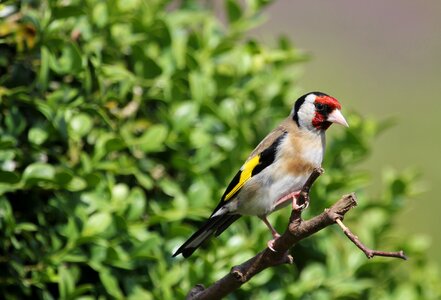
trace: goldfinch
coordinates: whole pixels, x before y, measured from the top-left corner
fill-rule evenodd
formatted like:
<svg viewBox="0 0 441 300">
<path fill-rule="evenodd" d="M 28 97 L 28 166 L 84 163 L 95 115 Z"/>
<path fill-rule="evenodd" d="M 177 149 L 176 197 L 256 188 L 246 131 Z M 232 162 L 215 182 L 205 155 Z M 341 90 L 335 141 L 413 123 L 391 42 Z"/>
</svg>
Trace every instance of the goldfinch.
<svg viewBox="0 0 441 300">
<path fill-rule="evenodd" d="M 267 219 L 268 214 L 289 204 L 292 198 L 293 208 L 296 204 L 296 197 L 314 168 L 321 166 L 325 149 L 325 132 L 333 122 L 348 127 L 348 124 L 341 112 L 341 106 L 337 99 L 320 92 L 312 92 L 302 96 L 296 101 L 290 115 L 280 125 L 264 138 L 252 152 L 232 180 L 221 198 L 220 202 L 206 222 L 172 255 L 175 256 L 181 254 L 185 257 L 189 257 L 206 239 L 213 235 L 217 236 L 243 215 L 252 215 L 260 217 L 272 233 L 273 239 L 268 242 L 268 246 L 271 250 L 275 240 L 280 236 Z"/>
</svg>

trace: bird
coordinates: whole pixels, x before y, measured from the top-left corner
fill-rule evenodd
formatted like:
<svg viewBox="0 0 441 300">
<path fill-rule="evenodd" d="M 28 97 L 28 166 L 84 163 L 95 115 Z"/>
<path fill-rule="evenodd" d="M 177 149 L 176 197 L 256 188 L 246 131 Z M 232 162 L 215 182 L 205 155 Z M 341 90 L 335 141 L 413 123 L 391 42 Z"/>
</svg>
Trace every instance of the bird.
<svg viewBox="0 0 441 300">
<path fill-rule="evenodd" d="M 181 254 L 186 258 L 192 255 L 197 248 L 206 240 L 212 236 L 218 236 L 243 215 L 259 216 L 271 232 L 273 239 L 269 240 L 267 245 L 271 250 L 275 251 L 273 247 L 275 240 L 281 236 L 270 223 L 267 218 L 269 214 L 284 207 L 292 202 L 293 207 L 305 208 L 297 205 L 296 200 L 303 186 L 314 169 L 321 166 L 324 155 L 326 143 L 325 131 L 334 123 L 349 127 L 341 111 L 341 104 L 337 99 L 322 92 L 309 92 L 296 100 L 288 117 L 283 121 L 256 146 L 229 184 L 221 198 L 219 203 L 205 223 L 181 246 L 174 252 L 173 257 Z"/>
</svg>

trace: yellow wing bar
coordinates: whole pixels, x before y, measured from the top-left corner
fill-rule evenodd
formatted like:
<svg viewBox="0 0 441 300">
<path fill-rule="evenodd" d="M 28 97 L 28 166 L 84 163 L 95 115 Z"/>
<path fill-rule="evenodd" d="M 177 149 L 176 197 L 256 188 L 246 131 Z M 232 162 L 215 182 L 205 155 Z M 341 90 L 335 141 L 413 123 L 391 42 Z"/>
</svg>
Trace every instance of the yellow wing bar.
<svg viewBox="0 0 441 300">
<path fill-rule="evenodd" d="M 252 172 L 257 165 L 259 164 L 260 160 L 260 155 L 257 155 L 245 163 L 241 169 L 240 177 L 238 182 L 227 194 L 224 199 L 225 202 L 235 195 L 238 190 L 251 178 L 252 174 Z"/>
</svg>

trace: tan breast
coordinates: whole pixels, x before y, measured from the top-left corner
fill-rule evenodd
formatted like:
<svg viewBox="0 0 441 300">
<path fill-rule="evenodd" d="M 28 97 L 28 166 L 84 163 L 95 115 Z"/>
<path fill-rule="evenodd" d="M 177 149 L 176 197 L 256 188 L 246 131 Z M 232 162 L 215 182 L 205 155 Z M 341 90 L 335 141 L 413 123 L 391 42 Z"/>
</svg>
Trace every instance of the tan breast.
<svg viewBox="0 0 441 300">
<path fill-rule="evenodd" d="M 284 144 L 281 148 L 280 157 L 281 167 L 284 171 L 296 176 L 299 176 L 311 173 L 315 167 L 320 167 L 322 162 L 325 143 L 324 133 L 314 132 L 306 130 L 300 130 L 293 121 L 284 123 L 284 126 L 288 128 L 288 136 L 283 142 Z"/>
</svg>

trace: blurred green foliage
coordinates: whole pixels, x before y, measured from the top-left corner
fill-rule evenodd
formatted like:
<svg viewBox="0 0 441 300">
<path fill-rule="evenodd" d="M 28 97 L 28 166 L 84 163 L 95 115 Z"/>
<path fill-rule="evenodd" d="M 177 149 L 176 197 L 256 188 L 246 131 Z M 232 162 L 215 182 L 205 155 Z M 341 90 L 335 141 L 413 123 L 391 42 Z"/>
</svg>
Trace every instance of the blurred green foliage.
<svg viewBox="0 0 441 300">
<path fill-rule="evenodd" d="M 296 65 L 307 58 L 286 39 L 282 38 L 272 48 L 246 36 L 248 31 L 262 22 L 261 10 L 272 1 L 259 0 L 215 2 L 224 5 L 216 11 L 226 20 L 221 22 L 214 9 L 197 1 L 135 0 L 69 1 L 6 1 L 1 4 L 0 44 L 0 294 L 7 299 L 123 299 L 182 299 L 192 286 L 198 283 L 210 284 L 229 271 L 230 267 L 250 257 L 264 247 L 270 235 L 258 218 L 242 218 L 220 237 L 209 242 L 189 259 L 171 258 L 171 254 L 197 227 L 215 206 L 227 183 L 249 152 L 268 131 L 287 114 L 300 91 L 296 87 Z M 406 199 L 415 192 L 415 174 L 387 172 L 383 192 L 375 197 L 363 193 L 370 176 L 354 167 L 368 156 L 374 139 L 388 124 L 364 120 L 354 112 L 349 118 L 351 129 L 338 131 L 330 140 L 325 164 L 326 172 L 315 185 L 308 215 L 319 213 L 346 192 L 357 190 L 361 205 L 347 215 L 347 222 L 369 246 L 391 250 L 404 249 L 410 257 L 410 261 L 376 258 L 370 262 L 336 229 L 327 228 L 292 249 L 296 264 L 266 270 L 234 294 L 231 299 L 416 299 L 438 299 L 441 295 L 437 270 L 425 257 L 427 243 L 423 237 L 409 237 L 393 230 L 394 218 Z M 286 210 L 270 217 L 281 231 L 286 224 L 290 211 Z"/>
</svg>

